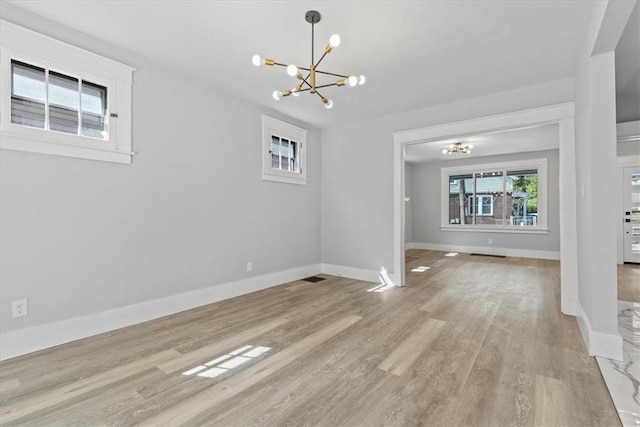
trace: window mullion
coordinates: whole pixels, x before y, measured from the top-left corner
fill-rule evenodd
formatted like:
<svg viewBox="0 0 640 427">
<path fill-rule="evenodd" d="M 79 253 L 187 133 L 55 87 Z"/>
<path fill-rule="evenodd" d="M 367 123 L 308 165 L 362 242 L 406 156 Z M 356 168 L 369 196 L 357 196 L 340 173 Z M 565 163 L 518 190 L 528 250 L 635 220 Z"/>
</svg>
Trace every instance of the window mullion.
<svg viewBox="0 0 640 427">
<path fill-rule="evenodd" d="M 506 227 L 506 211 L 507 207 L 506 202 L 507 202 L 506 181 L 507 178 L 506 169 L 503 169 L 503 180 L 502 205 L 502 225 Z"/>
<path fill-rule="evenodd" d="M 82 131 L 81 133 L 82 127 L 82 88 L 83 90 L 82 83 L 82 79 L 78 78 L 78 98 L 79 96 L 78 103 L 78 124 L 77 133 L 78 135 L 82 135 Z"/>
<path fill-rule="evenodd" d="M 46 130 L 50 130 L 49 121 L 49 70 L 45 68 L 45 128 Z"/>
<path fill-rule="evenodd" d="M 477 186 L 476 174 L 478 173 L 474 172 L 473 175 L 473 195 L 471 200 L 473 209 L 472 210 L 472 225 L 476 225 L 476 217 L 478 208 L 477 205 L 476 184 Z"/>
<path fill-rule="evenodd" d="M 289 160 L 289 171 L 294 171 L 294 166 L 293 162 L 294 158 L 293 152 L 294 154 L 294 148 L 293 148 L 295 143 L 294 141 L 290 141 Z"/>
</svg>

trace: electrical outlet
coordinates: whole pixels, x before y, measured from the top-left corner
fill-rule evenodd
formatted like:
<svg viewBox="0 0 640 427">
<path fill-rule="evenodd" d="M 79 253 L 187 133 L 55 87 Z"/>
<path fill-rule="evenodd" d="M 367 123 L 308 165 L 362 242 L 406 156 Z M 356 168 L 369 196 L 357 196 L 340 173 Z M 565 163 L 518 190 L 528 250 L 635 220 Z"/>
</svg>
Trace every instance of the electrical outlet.
<svg viewBox="0 0 640 427">
<path fill-rule="evenodd" d="M 27 299 L 22 299 L 24 300 L 13 301 L 12 304 L 12 317 L 15 318 L 23 317 L 28 315 L 28 304 Z"/>
<path fill-rule="evenodd" d="M 248 263 L 247 261 L 246 268 L 247 272 L 252 272 L 253 270 L 253 265 L 251 261 L 249 261 Z"/>
<path fill-rule="evenodd" d="M 492 245 L 493 243 L 493 239 L 491 238 L 488 239 L 488 244 Z"/>
</svg>

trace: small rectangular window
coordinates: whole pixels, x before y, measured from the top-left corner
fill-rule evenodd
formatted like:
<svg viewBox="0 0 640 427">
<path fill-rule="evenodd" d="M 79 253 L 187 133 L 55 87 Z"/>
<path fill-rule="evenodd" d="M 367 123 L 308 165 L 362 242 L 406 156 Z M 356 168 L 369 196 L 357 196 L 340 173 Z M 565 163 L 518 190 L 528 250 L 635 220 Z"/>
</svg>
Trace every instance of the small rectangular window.
<svg viewBox="0 0 640 427">
<path fill-rule="evenodd" d="M 262 174 L 263 180 L 283 182 L 294 184 L 306 185 L 306 139 L 307 131 L 287 123 L 262 115 L 263 135 L 263 170 Z"/>
<path fill-rule="evenodd" d="M 0 19 L 0 116 L 7 119 L 0 121 L 0 149 L 129 164 L 133 157 L 131 138 L 132 67 Z"/>
<path fill-rule="evenodd" d="M 299 142 L 289 140 L 272 134 L 271 157 L 271 168 L 277 170 L 299 173 L 298 163 L 299 164 L 298 154 L 299 150 L 298 151 Z"/>
<path fill-rule="evenodd" d="M 108 140 L 107 127 L 107 88 L 103 86 L 74 77 L 18 61 L 12 59 L 12 96 L 11 111 L 12 123 L 20 125 L 34 127 L 59 132 L 104 140 Z"/>
</svg>

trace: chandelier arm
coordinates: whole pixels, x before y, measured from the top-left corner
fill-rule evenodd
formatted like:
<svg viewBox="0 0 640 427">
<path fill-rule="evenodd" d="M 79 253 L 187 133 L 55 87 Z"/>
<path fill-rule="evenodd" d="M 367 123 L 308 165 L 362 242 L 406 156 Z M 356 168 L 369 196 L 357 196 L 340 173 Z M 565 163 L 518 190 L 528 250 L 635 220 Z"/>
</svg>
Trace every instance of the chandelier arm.
<svg viewBox="0 0 640 427">
<path fill-rule="evenodd" d="M 324 88 L 333 86 L 337 86 L 337 83 L 331 83 L 333 84 L 328 84 L 317 86 L 316 85 L 316 89 L 320 88 Z M 310 91 L 311 89 L 311 87 L 306 88 L 302 89 L 301 89 L 297 91 L 298 93 L 301 92 Z"/>
<path fill-rule="evenodd" d="M 325 51 L 322 56 L 318 61 L 318 62 L 314 64 L 316 68 L 319 64 L 320 64 L 327 54 L 329 52 Z"/>
<path fill-rule="evenodd" d="M 327 75 L 329 75 L 337 77 L 345 78 L 349 78 L 349 75 L 344 75 L 333 73 L 316 70 L 316 73 Z"/>
</svg>

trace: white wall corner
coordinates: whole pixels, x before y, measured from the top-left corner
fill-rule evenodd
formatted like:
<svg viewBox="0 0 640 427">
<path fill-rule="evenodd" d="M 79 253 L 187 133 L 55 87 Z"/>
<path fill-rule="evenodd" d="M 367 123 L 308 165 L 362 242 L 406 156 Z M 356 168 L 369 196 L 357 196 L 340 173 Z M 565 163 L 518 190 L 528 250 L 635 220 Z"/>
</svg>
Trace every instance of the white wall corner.
<svg viewBox="0 0 640 427">
<path fill-rule="evenodd" d="M 592 330 L 590 321 L 578 301 L 576 304 L 576 316 L 579 327 L 588 351 L 591 356 L 597 356 L 620 361 L 623 361 L 623 338 L 618 334 L 607 334 L 598 332 Z"/>
<path fill-rule="evenodd" d="M 376 271 L 332 264 L 323 263 L 321 266 L 321 271 L 322 273 L 351 279 L 378 283 L 382 283 L 381 276 L 381 272 Z"/>
<path fill-rule="evenodd" d="M 321 270 L 320 263 L 250 278 L 144 302 L 103 312 L 73 318 L 1 334 L 0 339 L 0 361 L 47 348 L 158 318 L 249 293 L 272 287 L 318 274 Z"/>
<path fill-rule="evenodd" d="M 577 299 L 563 296 L 561 302 L 561 310 L 563 314 L 572 316 L 576 316 L 577 314 L 577 306 L 578 302 Z"/>
</svg>

